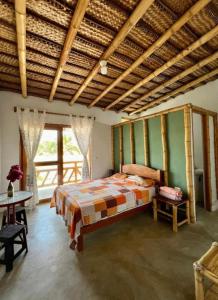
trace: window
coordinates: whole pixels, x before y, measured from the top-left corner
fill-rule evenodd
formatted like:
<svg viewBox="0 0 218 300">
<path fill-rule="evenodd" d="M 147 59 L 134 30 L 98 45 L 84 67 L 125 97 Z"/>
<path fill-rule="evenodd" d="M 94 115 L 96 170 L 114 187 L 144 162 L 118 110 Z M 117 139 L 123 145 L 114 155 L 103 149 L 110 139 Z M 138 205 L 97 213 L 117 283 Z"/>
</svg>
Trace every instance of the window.
<svg viewBox="0 0 218 300">
<path fill-rule="evenodd" d="M 39 200 L 50 198 L 52 195 L 54 190 L 57 185 L 68 184 L 79 182 L 81 179 L 83 158 L 78 146 L 76 139 L 73 133 L 71 128 L 59 125 L 46 125 L 41 138 L 35 159 L 37 182 L 39 193 Z"/>
</svg>

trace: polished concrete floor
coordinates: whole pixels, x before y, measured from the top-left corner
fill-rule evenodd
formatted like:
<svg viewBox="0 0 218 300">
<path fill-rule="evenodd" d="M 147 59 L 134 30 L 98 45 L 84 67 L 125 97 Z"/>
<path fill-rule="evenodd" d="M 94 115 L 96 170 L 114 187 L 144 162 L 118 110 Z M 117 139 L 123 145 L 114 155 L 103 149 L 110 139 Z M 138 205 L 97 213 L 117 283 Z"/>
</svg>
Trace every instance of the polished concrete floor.
<svg viewBox="0 0 218 300">
<path fill-rule="evenodd" d="M 13 272 L 5 273 L 4 266 L 0 266 L 0 300 L 44 300 L 48 299 L 57 300 L 71 299 L 76 300 L 102 299 L 115 300 L 129 299 L 150 300 L 194 300 L 194 284 L 192 263 L 200 257 L 209 247 L 212 241 L 218 240 L 218 212 L 210 213 L 203 210 L 198 210 L 198 222 L 189 226 L 184 224 L 177 234 L 173 233 L 169 224 L 164 221 L 154 223 L 149 212 L 143 213 L 87 235 L 85 239 L 85 249 L 82 254 L 73 252 L 68 246 L 68 237 L 62 218 L 56 215 L 54 209 L 50 209 L 48 204 L 38 206 L 36 210 L 28 215 L 29 225 L 29 232 L 28 237 L 29 251 L 26 256 L 22 255 L 15 261 Z"/>
</svg>

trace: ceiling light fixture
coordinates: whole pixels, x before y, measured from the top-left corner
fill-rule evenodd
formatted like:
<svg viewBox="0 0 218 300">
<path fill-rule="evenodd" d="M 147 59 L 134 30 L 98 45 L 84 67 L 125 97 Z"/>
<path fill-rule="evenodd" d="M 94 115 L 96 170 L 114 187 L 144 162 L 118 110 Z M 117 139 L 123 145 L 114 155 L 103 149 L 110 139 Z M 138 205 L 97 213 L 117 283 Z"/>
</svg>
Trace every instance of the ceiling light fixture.
<svg viewBox="0 0 218 300">
<path fill-rule="evenodd" d="M 100 63 L 101 69 L 100 70 L 102 75 L 107 75 L 107 69 L 108 71 L 107 65 L 107 61 L 105 60 L 101 60 Z"/>
</svg>

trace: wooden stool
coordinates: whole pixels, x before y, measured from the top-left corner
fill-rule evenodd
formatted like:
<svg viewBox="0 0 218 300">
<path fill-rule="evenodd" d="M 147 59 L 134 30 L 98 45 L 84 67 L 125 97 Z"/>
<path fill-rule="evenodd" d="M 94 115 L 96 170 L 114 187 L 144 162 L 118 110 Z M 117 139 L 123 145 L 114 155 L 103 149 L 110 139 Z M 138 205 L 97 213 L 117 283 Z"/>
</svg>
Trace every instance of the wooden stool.
<svg viewBox="0 0 218 300">
<path fill-rule="evenodd" d="M 2 249 L 3 248 L 5 248 L 4 258 L 0 259 L 0 263 L 6 265 L 6 272 L 10 272 L 13 268 L 13 262 L 16 257 L 18 257 L 25 249 L 27 253 L 28 251 L 26 236 L 25 227 L 26 226 L 22 225 L 11 224 L 4 226 L 0 231 L 0 242 L 3 243 Z M 20 244 L 21 248 L 18 250 L 16 254 L 14 254 L 14 244 Z M 16 240 L 17 237 L 21 238 L 19 239 L 21 240 Z"/>
<path fill-rule="evenodd" d="M 153 197 L 153 217 L 156 222 L 158 218 L 158 213 L 168 217 L 173 220 L 173 232 L 177 232 L 178 231 L 178 227 L 186 223 L 190 224 L 190 216 L 189 205 L 189 201 L 188 199 L 184 200 L 180 200 L 178 201 L 169 199 L 160 195 L 157 195 Z M 186 218 L 180 221 L 178 219 L 178 211 L 182 209 L 180 207 L 181 205 L 185 205 L 186 209 L 185 207 Z M 168 212 L 166 209 L 161 209 L 161 204 L 164 204 L 165 208 L 167 206 L 172 207 L 172 213 Z"/>
<path fill-rule="evenodd" d="M 26 213 L 25 207 L 21 206 L 16 206 L 15 209 L 16 216 L 16 220 L 17 222 L 22 224 L 25 225 L 26 229 L 26 234 L 28 234 L 28 227 Z M 3 214 L 2 221 L 2 228 L 7 224 L 10 222 L 7 220 L 7 212 L 6 210 Z"/>
</svg>

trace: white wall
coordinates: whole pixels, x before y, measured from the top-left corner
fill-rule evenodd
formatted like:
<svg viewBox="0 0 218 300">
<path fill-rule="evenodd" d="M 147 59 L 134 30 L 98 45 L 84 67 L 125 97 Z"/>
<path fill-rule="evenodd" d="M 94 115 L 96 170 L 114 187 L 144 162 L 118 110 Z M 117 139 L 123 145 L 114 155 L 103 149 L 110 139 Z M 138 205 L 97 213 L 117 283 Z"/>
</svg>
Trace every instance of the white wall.
<svg viewBox="0 0 218 300">
<path fill-rule="evenodd" d="M 206 109 L 218 112 L 218 80 L 215 80 L 186 93 L 187 94 L 180 95 L 175 98 L 168 101 L 160 105 L 141 113 L 140 116 L 142 116 L 155 113 L 164 110 L 174 107 L 183 105 L 188 103 L 192 103 L 194 105 L 202 107 Z M 133 115 L 133 117 L 137 117 L 135 116 Z"/>
<path fill-rule="evenodd" d="M 13 112 L 14 106 L 27 107 L 31 108 L 44 109 L 50 112 L 55 112 L 82 115 L 88 115 L 96 117 L 93 133 L 92 144 L 92 172 L 93 178 L 98 178 L 107 175 L 108 170 L 112 168 L 111 149 L 111 125 L 118 123 L 125 114 L 120 114 L 110 111 L 105 112 L 97 108 L 93 108 L 89 109 L 85 106 L 76 104 L 71 107 L 67 103 L 60 101 L 55 101 L 50 103 L 44 99 L 31 96 L 24 100 L 21 95 L 14 93 L 0 91 L 0 192 L 6 191 L 8 181 L 5 179 L 11 165 L 15 164 L 19 164 L 19 131 L 16 113 Z M 47 115 L 46 121 L 47 123 L 68 124 L 68 118 L 63 116 Z"/>
</svg>

